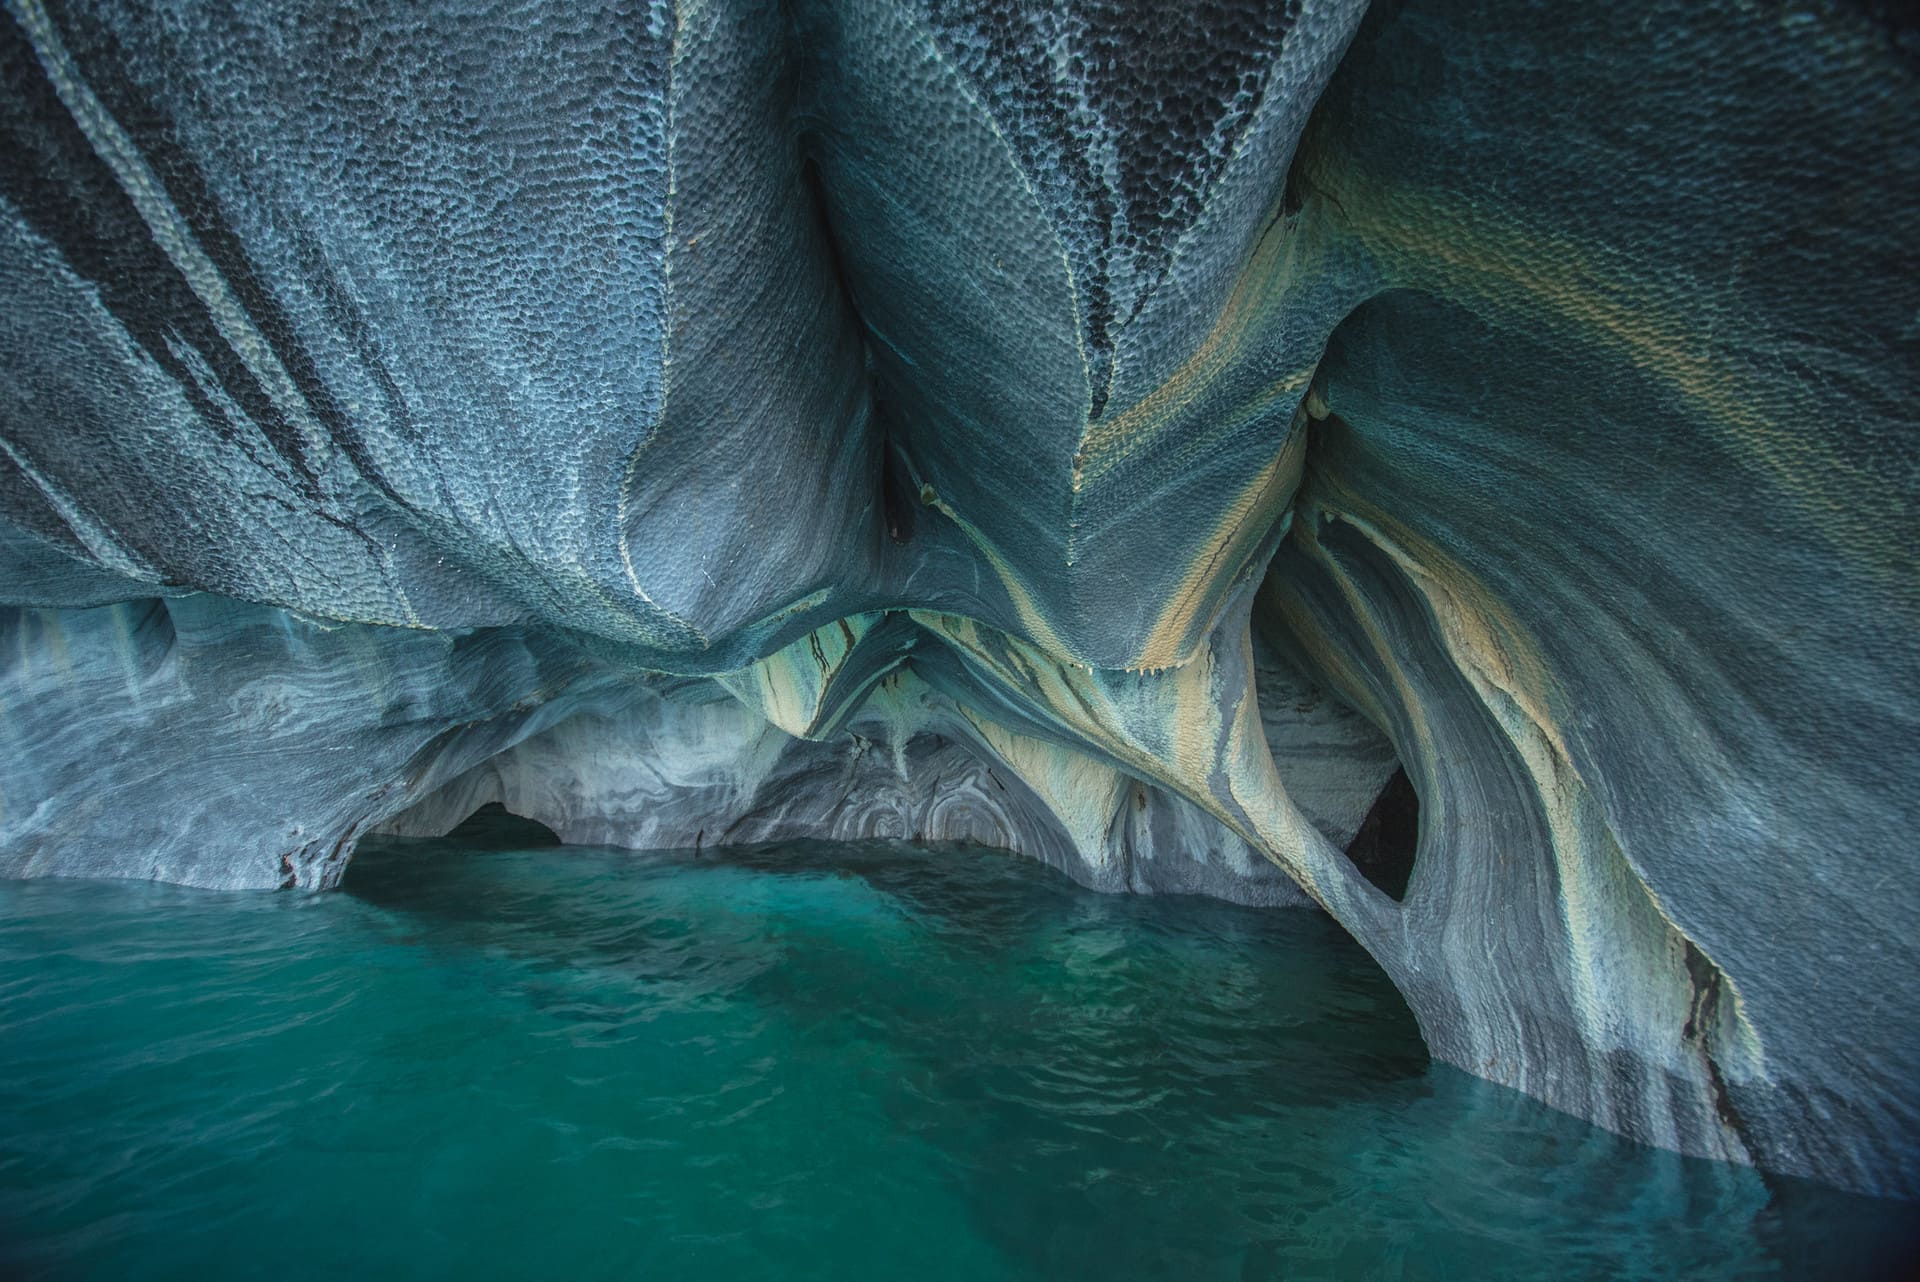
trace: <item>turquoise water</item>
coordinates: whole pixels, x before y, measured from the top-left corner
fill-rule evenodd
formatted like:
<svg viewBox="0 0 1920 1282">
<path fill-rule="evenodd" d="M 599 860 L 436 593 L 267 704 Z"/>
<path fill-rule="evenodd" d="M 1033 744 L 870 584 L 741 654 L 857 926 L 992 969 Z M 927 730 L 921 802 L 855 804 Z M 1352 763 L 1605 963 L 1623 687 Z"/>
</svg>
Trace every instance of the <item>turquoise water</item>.
<svg viewBox="0 0 1920 1282">
<path fill-rule="evenodd" d="M 694 858 L 567 849 L 478 851 L 465 839 L 368 849 L 339 895 L 226 894 L 122 883 L 0 882 L 0 1277 L 188 1279 L 272 1278 L 1060 1279 L 1850 1277 L 1892 1272 L 1907 1209 L 1640 1148 L 1427 1060 L 1411 1018 L 1382 974 L 1330 923 L 1305 911 L 1251 911 L 1199 900 L 1097 897 L 1032 863 L 976 849 L 800 845 Z"/>
</svg>

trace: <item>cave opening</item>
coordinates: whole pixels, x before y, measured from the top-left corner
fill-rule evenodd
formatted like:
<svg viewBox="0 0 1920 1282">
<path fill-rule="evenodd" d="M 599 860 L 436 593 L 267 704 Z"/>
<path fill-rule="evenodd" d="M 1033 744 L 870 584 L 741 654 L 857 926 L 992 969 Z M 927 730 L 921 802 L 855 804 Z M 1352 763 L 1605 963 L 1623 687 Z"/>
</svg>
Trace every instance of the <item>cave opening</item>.
<svg viewBox="0 0 1920 1282">
<path fill-rule="evenodd" d="M 565 843 L 553 830 L 536 820 L 512 813 L 500 802 L 489 802 L 473 812 L 447 833 L 444 840 L 470 850 L 486 851 L 556 847 Z"/>
<path fill-rule="evenodd" d="M 1395 770 L 1343 852 L 1367 881 L 1397 902 L 1403 902 L 1411 877 L 1419 842 L 1420 826 L 1419 798 L 1403 765 Z"/>
<path fill-rule="evenodd" d="M 1330 638 L 1318 635 L 1316 622 L 1332 616 L 1312 610 L 1308 598 L 1323 587 L 1283 546 L 1270 566 L 1256 602 L 1253 621 L 1254 689 L 1269 753 L 1290 802 L 1369 883 L 1396 902 L 1404 901 L 1421 840 L 1420 799 L 1389 723 L 1388 709 L 1367 698 L 1363 685 L 1345 684 L 1324 660 Z"/>
</svg>

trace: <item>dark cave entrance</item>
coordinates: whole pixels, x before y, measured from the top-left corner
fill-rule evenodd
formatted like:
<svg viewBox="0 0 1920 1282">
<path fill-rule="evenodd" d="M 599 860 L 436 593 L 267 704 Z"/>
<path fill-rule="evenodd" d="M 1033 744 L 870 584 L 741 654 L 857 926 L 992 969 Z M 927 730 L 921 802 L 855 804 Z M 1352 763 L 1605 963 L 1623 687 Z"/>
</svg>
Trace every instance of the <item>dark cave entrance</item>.
<svg viewBox="0 0 1920 1282">
<path fill-rule="evenodd" d="M 540 822 L 511 813 L 501 803 L 492 802 L 480 807 L 439 840 L 456 843 L 463 848 L 481 851 L 510 850 L 557 847 L 564 844 L 552 830 Z"/>
<path fill-rule="evenodd" d="M 1345 849 L 1346 856 L 1370 883 L 1397 902 L 1403 901 L 1411 878 L 1420 839 L 1419 798 L 1403 766 L 1396 770 Z"/>
<path fill-rule="evenodd" d="M 550 852 L 565 846 L 560 836 L 541 822 L 509 812 L 501 802 L 490 802 L 475 809 L 441 837 L 376 833 L 362 840 L 339 881 L 339 889 L 351 897 L 384 904 L 404 885 L 425 888 L 446 877 L 450 866 L 437 861 L 445 855 L 509 855 L 522 852 Z"/>
</svg>

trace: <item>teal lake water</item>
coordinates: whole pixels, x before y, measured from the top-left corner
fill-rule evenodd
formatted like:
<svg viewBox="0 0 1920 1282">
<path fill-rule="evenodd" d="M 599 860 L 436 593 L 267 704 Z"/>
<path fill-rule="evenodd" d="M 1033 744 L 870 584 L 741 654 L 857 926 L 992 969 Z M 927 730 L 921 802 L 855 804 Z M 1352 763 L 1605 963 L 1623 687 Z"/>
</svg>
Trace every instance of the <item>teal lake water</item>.
<svg viewBox="0 0 1920 1282">
<path fill-rule="evenodd" d="M 481 850 L 468 839 L 367 848 L 338 895 L 222 894 L 130 883 L 0 882 L 0 1279 L 752 1279 L 1522 1279 L 1896 1276 L 1910 1209 L 1644 1149 L 1427 1060 L 1412 1019 L 1387 981 L 1333 924 L 1311 913 L 1090 894 L 1032 862 L 972 849 L 804 844 L 694 857 L 551 848 Z"/>
</svg>

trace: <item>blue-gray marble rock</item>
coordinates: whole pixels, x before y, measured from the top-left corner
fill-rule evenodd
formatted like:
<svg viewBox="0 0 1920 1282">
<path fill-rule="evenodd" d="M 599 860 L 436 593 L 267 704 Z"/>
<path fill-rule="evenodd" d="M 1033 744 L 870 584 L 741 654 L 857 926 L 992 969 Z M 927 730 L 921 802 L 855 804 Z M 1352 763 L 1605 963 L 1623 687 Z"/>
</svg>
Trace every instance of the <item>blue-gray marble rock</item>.
<svg viewBox="0 0 1920 1282">
<path fill-rule="evenodd" d="M 979 841 L 1036 856 L 1092 887 L 1319 906 L 1342 922 L 1400 985 L 1436 1056 L 1645 1141 L 1891 1194 L 1920 1195 L 1917 801 L 1920 796 L 1920 434 L 1920 33 L 1897 5 L 1727 0 L 1286 0 L 857 0 L 155 5 L 151 0 L 5 0 L 0 13 L 0 874 L 146 877 L 217 887 L 335 887 L 366 832 L 439 833 L 495 801 L 575 841 L 668 848 L 822 835 Z"/>
</svg>

